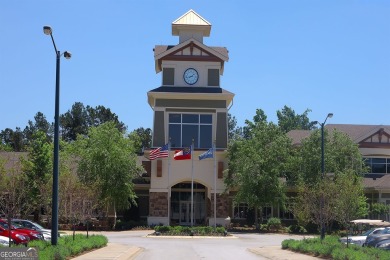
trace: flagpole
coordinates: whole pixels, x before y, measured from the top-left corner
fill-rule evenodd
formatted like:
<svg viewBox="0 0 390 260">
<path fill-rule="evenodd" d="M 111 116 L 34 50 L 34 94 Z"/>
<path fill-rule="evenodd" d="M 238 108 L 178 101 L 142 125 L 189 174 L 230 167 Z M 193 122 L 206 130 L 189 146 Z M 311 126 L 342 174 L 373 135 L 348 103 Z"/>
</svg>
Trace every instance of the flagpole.
<svg viewBox="0 0 390 260">
<path fill-rule="evenodd" d="M 168 225 L 170 225 L 170 208 L 171 198 L 171 194 L 170 177 L 170 166 L 171 162 L 170 157 L 170 140 L 169 138 L 168 147 Z"/>
<path fill-rule="evenodd" d="M 213 145 L 213 149 L 214 165 L 214 228 L 216 231 L 216 182 L 217 178 L 216 169 L 216 146 L 214 141 Z"/>
<path fill-rule="evenodd" d="M 192 141 L 191 150 L 191 158 L 192 162 L 191 177 L 191 226 L 193 226 L 194 222 L 194 187 L 193 189 L 194 183 L 194 177 L 193 160 L 193 154 L 194 140 Z"/>
</svg>

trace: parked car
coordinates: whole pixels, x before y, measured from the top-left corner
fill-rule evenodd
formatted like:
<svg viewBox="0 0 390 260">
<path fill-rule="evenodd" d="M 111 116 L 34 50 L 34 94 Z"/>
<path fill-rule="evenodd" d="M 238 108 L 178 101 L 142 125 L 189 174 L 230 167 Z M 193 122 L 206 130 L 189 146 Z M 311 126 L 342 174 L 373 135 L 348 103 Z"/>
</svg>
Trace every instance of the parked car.
<svg viewBox="0 0 390 260">
<path fill-rule="evenodd" d="M 0 237 L 0 246 L 7 247 L 9 246 L 9 237 L 1 236 Z M 15 242 L 13 240 L 11 237 L 11 244 Z"/>
<path fill-rule="evenodd" d="M 385 228 L 373 228 L 371 229 L 370 229 L 360 235 L 355 236 L 343 237 L 342 237 L 338 240 L 343 243 L 347 244 L 347 242 L 350 244 L 354 244 L 359 246 L 363 246 L 363 245 L 366 240 L 367 236 L 373 234 L 373 235 L 381 233 Z"/>
<path fill-rule="evenodd" d="M 20 245 L 18 244 L 26 245 L 30 240 L 28 236 L 26 234 L 19 231 L 13 230 L 11 230 L 11 238 L 14 242 L 15 244 Z M 9 236 L 9 230 L 0 225 L 0 235 L 8 238 Z"/>
<path fill-rule="evenodd" d="M 12 225 L 11 226 L 11 230 L 15 230 L 28 236 L 30 240 L 44 240 L 44 238 L 41 232 L 30 229 L 27 229 L 25 228 Z M 5 229 L 9 229 L 9 226 L 6 220 L 0 220 L 0 226 L 1 226 Z"/>
<path fill-rule="evenodd" d="M 38 224 L 34 222 L 29 220 L 17 219 L 12 219 L 11 221 L 13 225 L 22 226 L 22 227 L 34 230 L 41 232 L 44 238 L 44 240 L 49 241 L 51 240 L 51 230 L 49 229 L 47 229 Z M 58 236 L 60 236 L 59 233 Z"/>
<path fill-rule="evenodd" d="M 390 239 L 387 239 L 383 240 L 377 243 L 375 246 L 377 248 L 385 250 L 390 250 Z"/>
<path fill-rule="evenodd" d="M 365 242 L 364 242 L 363 246 L 368 246 L 370 247 L 375 246 L 376 243 L 385 239 L 386 235 L 389 235 L 390 237 L 390 228 L 388 227 L 378 232 L 380 233 L 368 235 Z"/>
</svg>

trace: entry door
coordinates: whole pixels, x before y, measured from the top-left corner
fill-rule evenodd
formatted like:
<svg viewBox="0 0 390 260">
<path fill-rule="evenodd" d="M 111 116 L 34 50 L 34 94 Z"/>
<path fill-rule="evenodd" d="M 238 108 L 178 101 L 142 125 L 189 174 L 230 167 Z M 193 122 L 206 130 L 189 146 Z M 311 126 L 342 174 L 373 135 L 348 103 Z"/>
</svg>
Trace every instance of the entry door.
<svg viewBox="0 0 390 260">
<path fill-rule="evenodd" d="M 180 225 L 190 225 L 191 223 L 191 202 L 189 201 L 181 201 L 180 204 Z"/>
</svg>

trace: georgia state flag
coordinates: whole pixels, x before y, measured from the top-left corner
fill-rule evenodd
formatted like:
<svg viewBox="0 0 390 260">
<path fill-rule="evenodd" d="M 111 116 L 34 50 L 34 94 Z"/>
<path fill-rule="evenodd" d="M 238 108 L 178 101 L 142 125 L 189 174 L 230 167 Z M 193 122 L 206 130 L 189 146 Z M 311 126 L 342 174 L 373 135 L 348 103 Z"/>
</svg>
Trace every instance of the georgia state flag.
<svg viewBox="0 0 390 260">
<path fill-rule="evenodd" d="M 191 147 L 187 147 L 182 150 L 176 150 L 174 156 L 174 160 L 184 160 L 191 159 Z"/>
</svg>

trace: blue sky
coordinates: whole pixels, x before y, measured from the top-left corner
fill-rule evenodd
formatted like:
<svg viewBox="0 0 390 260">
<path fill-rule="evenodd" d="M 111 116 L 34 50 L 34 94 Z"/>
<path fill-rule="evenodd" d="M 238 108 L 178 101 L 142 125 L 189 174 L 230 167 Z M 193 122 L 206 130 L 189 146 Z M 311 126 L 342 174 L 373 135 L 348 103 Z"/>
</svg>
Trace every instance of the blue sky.
<svg viewBox="0 0 390 260">
<path fill-rule="evenodd" d="M 161 86 L 161 74 L 155 74 L 153 51 L 155 45 L 178 45 L 178 37 L 171 36 L 171 23 L 192 8 L 212 24 L 211 36 L 203 41 L 207 45 L 228 47 L 230 59 L 226 64 L 221 87 L 236 94 L 230 113 L 236 117 L 239 126 L 243 126 L 245 119 L 252 119 L 257 108 L 263 109 L 271 121 L 277 122 L 276 111 L 287 105 L 300 114 L 310 108 L 309 119 L 322 121 L 330 111 L 335 115 L 327 123 L 342 124 L 390 124 L 388 95 L 390 88 L 390 0 L 346 1 L 333 0 L 267 1 L 188 1 L 184 0 L 136 1 L 91 0 L 43 1 L 1 0 L 0 5 L 0 110 L 0 131 L 6 128 L 25 127 L 38 111 L 44 113 L 50 122 L 54 121 L 55 53 L 49 36 L 43 35 L 42 26 L 51 25 L 57 48 L 62 51 L 69 50 L 73 55 L 71 60 L 61 59 L 61 92 L 60 113 L 66 113 L 76 101 L 91 106 L 102 105 L 112 110 L 131 130 L 141 127 L 152 127 L 153 113 L 147 102 L 147 91 Z"/>
</svg>

